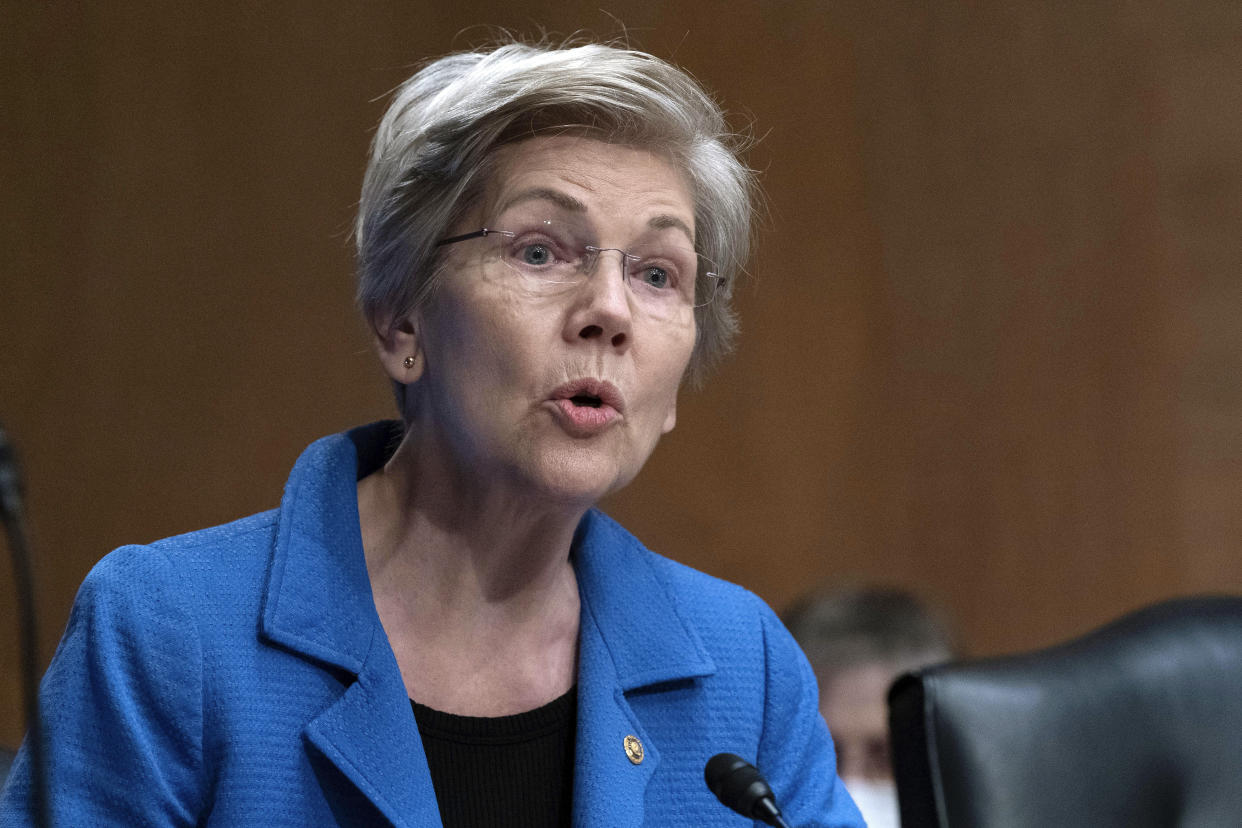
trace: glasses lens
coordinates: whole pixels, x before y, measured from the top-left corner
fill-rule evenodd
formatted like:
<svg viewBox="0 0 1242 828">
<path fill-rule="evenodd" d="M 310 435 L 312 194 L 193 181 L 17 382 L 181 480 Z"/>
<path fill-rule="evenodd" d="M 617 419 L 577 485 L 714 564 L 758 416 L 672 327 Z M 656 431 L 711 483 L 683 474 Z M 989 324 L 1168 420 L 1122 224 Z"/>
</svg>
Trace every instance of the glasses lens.
<svg viewBox="0 0 1242 828">
<path fill-rule="evenodd" d="M 647 261 L 672 263 L 671 272 L 676 273 L 676 287 L 679 303 L 692 308 L 700 308 L 711 303 L 718 291 L 722 280 L 717 275 L 717 268 L 712 260 L 687 245 L 675 245 L 663 247 L 657 246 L 647 253 Z M 630 273 L 631 286 L 636 292 L 648 284 L 665 281 L 669 273 L 657 265 L 656 271 L 640 266 Z"/>
<path fill-rule="evenodd" d="M 578 242 L 572 232 L 557 232 L 567 227 L 552 221 L 542 221 L 523 229 L 493 230 L 487 236 L 492 256 L 518 277 L 519 283 L 532 292 L 547 293 L 570 289 L 589 278 L 602 277 L 622 266 L 624 280 L 633 295 L 637 308 L 653 317 L 667 319 L 683 315 L 686 310 L 711 303 L 719 289 L 714 264 L 676 236 L 655 239 L 632 245 L 627 249 L 603 248 Z"/>
<path fill-rule="evenodd" d="M 539 228 L 525 231 L 497 231 L 491 234 L 496 257 L 524 281 L 533 286 L 546 285 L 567 285 L 577 283 L 580 279 L 582 251 L 568 239 L 560 237 L 549 229 Z"/>
<path fill-rule="evenodd" d="M 696 282 L 701 271 L 699 257 L 691 246 L 673 241 L 665 240 L 631 246 L 624 254 L 627 283 L 635 295 L 644 306 L 666 308 L 670 312 L 680 307 L 691 307 L 695 304 Z"/>
</svg>

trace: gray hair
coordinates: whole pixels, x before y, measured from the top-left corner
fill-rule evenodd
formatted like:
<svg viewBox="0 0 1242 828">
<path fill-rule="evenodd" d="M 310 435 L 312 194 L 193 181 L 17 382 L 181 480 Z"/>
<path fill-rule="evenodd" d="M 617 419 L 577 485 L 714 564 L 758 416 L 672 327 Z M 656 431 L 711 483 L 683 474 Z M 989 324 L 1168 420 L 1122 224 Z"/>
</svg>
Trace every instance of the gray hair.
<svg viewBox="0 0 1242 828">
<path fill-rule="evenodd" d="M 732 288 L 750 255 L 758 191 L 754 175 L 738 158 L 743 141 L 728 130 L 721 110 L 697 82 L 681 70 L 646 53 L 602 44 L 550 47 L 511 42 L 490 50 L 453 54 L 431 62 L 398 88 L 373 140 L 356 223 L 358 305 L 374 328 L 394 324 L 420 308 L 434 291 L 442 271 L 442 259 L 435 245 L 481 196 L 492 168 L 492 150 L 543 133 L 576 133 L 665 153 L 687 176 L 695 202 L 696 245 L 727 281 L 712 303 L 696 310 L 697 338 L 686 378 L 696 384 L 732 349 L 738 324 L 730 303 Z"/>
<path fill-rule="evenodd" d="M 878 663 L 892 666 L 895 674 L 957 657 L 958 649 L 953 635 L 942 616 L 912 593 L 896 588 L 874 587 L 846 587 L 808 594 L 784 613 L 783 620 L 818 673 L 825 677 L 856 666 Z"/>
</svg>

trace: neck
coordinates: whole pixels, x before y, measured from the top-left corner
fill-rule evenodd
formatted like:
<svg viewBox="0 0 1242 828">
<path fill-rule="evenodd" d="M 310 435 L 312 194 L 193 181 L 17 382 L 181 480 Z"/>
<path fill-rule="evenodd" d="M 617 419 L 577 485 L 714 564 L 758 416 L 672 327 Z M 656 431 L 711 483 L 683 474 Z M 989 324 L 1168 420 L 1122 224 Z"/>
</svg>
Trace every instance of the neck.
<svg viewBox="0 0 1242 828">
<path fill-rule="evenodd" d="M 416 574 L 421 588 L 461 593 L 473 591 L 482 602 L 505 602 L 533 591 L 539 593 L 553 584 L 568 563 L 573 534 L 588 504 L 544 501 L 504 481 L 484 481 L 457 466 L 436 461 L 447 453 L 417 446 L 408 434 L 386 465 L 359 482 L 359 503 L 363 543 L 373 581 L 380 572 L 391 578 L 407 569 Z"/>
<path fill-rule="evenodd" d="M 579 607 L 577 585 L 569 559 L 573 535 L 587 506 L 533 502 L 500 487 L 480 486 L 457 470 L 434 464 L 439 452 L 418 450 L 408 436 L 387 464 L 358 483 L 362 539 L 377 609 L 412 697 L 436 709 L 473 715 L 499 715 L 538 706 L 566 691 L 574 680 Z"/>
</svg>

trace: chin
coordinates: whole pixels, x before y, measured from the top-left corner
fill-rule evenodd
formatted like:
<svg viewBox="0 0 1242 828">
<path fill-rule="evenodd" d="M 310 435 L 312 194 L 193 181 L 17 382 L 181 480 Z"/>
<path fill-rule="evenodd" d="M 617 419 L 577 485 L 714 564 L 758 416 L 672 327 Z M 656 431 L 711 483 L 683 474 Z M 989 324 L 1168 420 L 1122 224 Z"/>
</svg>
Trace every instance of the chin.
<svg viewBox="0 0 1242 828">
<path fill-rule="evenodd" d="M 572 449 L 552 453 L 542 458 L 537 476 L 539 488 L 543 489 L 549 498 L 557 501 L 592 506 L 604 497 L 621 489 L 635 477 L 641 466 L 630 468 L 617 462 L 617 458 L 610 456 L 600 456 L 600 452 L 592 450 Z"/>
</svg>

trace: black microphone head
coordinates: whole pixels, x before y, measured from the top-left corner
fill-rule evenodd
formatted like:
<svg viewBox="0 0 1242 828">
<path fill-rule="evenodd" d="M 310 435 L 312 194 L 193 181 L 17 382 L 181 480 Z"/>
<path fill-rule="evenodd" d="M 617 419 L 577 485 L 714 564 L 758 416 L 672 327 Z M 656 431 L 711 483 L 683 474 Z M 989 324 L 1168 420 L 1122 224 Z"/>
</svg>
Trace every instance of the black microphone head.
<svg viewBox="0 0 1242 828">
<path fill-rule="evenodd" d="M 0 466 L 16 466 L 16 454 L 9 440 L 8 435 L 2 423 L 0 423 Z"/>
<path fill-rule="evenodd" d="M 775 798 L 766 781 L 754 766 L 737 755 L 729 753 L 721 753 L 712 757 L 706 764 L 704 773 L 706 784 L 722 803 L 744 817 L 761 820 L 770 825 L 775 825 L 780 812 L 775 803 Z"/>
<path fill-rule="evenodd" d="M 21 477 L 15 448 L 9 439 L 4 427 L 0 423 L 0 509 L 6 519 L 13 513 L 19 512 L 22 492 Z"/>
</svg>

